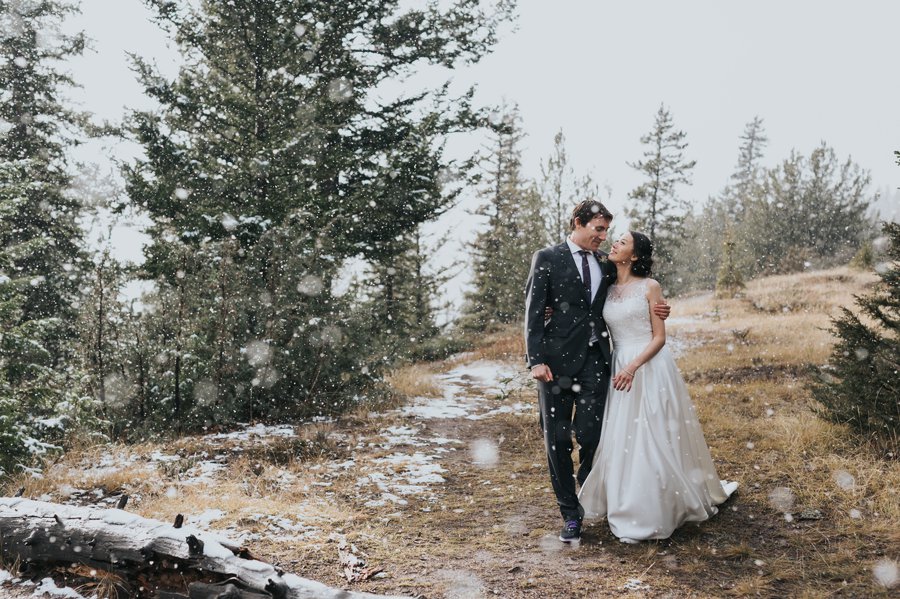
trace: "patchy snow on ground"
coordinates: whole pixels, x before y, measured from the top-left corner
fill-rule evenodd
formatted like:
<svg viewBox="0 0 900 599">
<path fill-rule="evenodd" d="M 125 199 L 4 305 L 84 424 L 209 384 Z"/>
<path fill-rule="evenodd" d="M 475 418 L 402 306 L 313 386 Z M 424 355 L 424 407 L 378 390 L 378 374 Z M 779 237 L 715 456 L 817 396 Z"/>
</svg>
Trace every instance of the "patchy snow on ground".
<svg viewBox="0 0 900 599">
<path fill-rule="evenodd" d="M 499 390 L 512 382 L 525 377 L 525 368 L 517 369 L 507 363 L 485 360 L 480 360 L 459 366 L 438 377 L 449 383 L 469 383 L 486 391 Z"/>
<path fill-rule="evenodd" d="M 444 393 L 438 398 L 416 398 L 408 406 L 383 414 L 406 419 L 365 436 L 330 434 L 330 438 L 351 451 L 339 459 L 295 465 L 289 470 L 268 464 L 260 476 L 268 490 L 307 493 L 309 507 L 317 501 L 332 502 L 337 492 L 336 481 L 347 481 L 355 490 L 355 499 L 361 505 L 372 508 L 404 506 L 417 501 L 423 510 L 430 510 L 439 501 L 447 470 L 441 462 L 449 453 L 468 449 L 473 465 L 484 468 L 496 465 L 499 454 L 496 440 L 484 440 L 484 446 L 468 447 L 462 440 L 437 433 L 431 427 L 437 419 L 482 420 L 505 414 L 535 414 L 533 403 L 507 401 L 512 393 L 531 383 L 524 370 L 507 363 L 481 360 L 461 365 L 435 376 Z M 163 480 L 170 498 L 177 497 L 184 489 L 213 487 L 234 474 L 228 465 L 246 449 L 300 437 L 303 425 L 244 425 L 229 433 L 218 432 L 190 438 L 186 444 L 159 448 L 144 455 L 112 445 L 99 455 L 86 456 L 79 465 L 70 466 L 54 496 L 71 505 L 115 505 L 122 495 L 109 493 L 110 485 L 129 480 Z M 202 530 L 222 529 L 240 541 L 290 541 L 322 538 L 322 522 L 316 516 L 299 514 L 267 515 L 252 512 L 230 513 L 212 506 L 188 517 L 188 522 Z M 133 501 L 140 502 L 140 494 L 126 488 Z"/>
<path fill-rule="evenodd" d="M 461 418 L 466 416 L 476 408 L 474 399 L 462 397 L 458 397 L 457 386 L 447 386 L 444 390 L 444 396 L 440 398 L 416 398 L 410 405 L 404 406 L 401 410 L 404 415 L 415 418 L 427 419 L 446 419 Z"/>
<path fill-rule="evenodd" d="M 216 509 L 208 509 L 201 513 L 188 518 L 188 520 L 191 524 L 199 528 L 208 529 L 211 522 L 219 520 L 226 515 L 224 511 Z"/>
<path fill-rule="evenodd" d="M 531 413 L 533 406 L 519 403 L 494 407 L 497 401 L 507 396 L 512 391 L 529 383 L 525 370 L 514 368 L 511 364 L 485 360 L 480 360 L 469 364 L 458 366 L 448 372 L 435 376 L 445 391 L 441 398 L 419 397 L 401 409 L 403 415 L 413 418 L 419 418 L 427 420 L 461 418 L 476 420 L 505 413 Z"/>
<path fill-rule="evenodd" d="M 68 587 L 59 587 L 52 578 L 47 577 L 42 579 L 38 585 L 34 590 L 32 596 L 37 597 L 49 596 L 50 597 L 63 597 L 77 599 L 85 599 L 84 596 L 73 589 Z"/>
<path fill-rule="evenodd" d="M 363 466 L 361 474 L 364 475 L 356 479 L 356 486 L 364 491 L 373 486 L 378 490 L 378 494 L 364 504 L 368 507 L 380 507 L 390 503 L 405 505 L 409 502 L 402 496 L 422 496 L 426 499 L 433 499 L 433 494 L 427 494 L 432 486 L 445 482 L 442 474 L 447 472 L 437 461 L 437 456 L 424 454 L 418 451 L 412 454 L 395 453 L 385 457 L 374 459 L 372 465 Z"/>
<path fill-rule="evenodd" d="M 242 424 L 241 429 L 226 433 L 218 433 L 207 435 L 203 438 L 213 441 L 224 440 L 245 442 L 250 441 L 265 441 L 274 437 L 289 438 L 296 437 L 296 428 L 292 425 L 268 425 L 258 424 L 254 425 Z"/>
<path fill-rule="evenodd" d="M 3 589 L 11 589 L 15 597 L 33 597 L 37 598 L 54 597 L 61 597 L 75 599 L 94 599 L 96 595 L 85 597 L 72 588 L 66 587 L 59 587 L 51 577 L 45 577 L 38 583 L 15 576 L 6 570 L 0 570 L 0 597 L 8 596 Z"/>
<path fill-rule="evenodd" d="M 185 472 L 185 477 L 181 482 L 188 485 L 214 484 L 217 478 L 226 470 L 226 466 L 224 456 L 222 456 L 221 461 L 214 459 L 199 462 Z"/>
<path fill-rule="evenodd" d="M 419 439 L 416 435 L 420 429 L 414 429 L 408 426 L 392 426 L 385 429 L 381 436 L 386 440 L 379 445 L 386 449 L 396 446 L 422 446 L 426 445 L 425 441 Z"/>
<path fill-rule="evenodd" d="M 241 512 L 236 522 L 224 527 L 217 525 L 214 530 L 210 523 L 217 522 L 220 518 L 215 517 L 218 511 L 223 519 L 227 514 L 218 510 L 207 510 L 201 514 L 188 518 L 192 525 L 205 530 L 227 533 L 230 540 L 242 545 L 252 541 L 276 541 L 288 543 L 293 542 L 319 539 L 323 533 L 321 528 L 297 519 L 292 519 L 278 514 L 267 514 L 245 510 Z"/>
</svg>

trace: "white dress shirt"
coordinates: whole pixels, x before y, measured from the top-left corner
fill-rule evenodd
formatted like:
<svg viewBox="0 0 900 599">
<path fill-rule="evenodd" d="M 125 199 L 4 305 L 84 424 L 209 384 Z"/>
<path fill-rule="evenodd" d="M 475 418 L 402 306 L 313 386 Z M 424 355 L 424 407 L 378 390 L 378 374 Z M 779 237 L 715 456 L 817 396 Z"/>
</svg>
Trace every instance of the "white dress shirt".
<svg viewBox="0 0 900 599">
<path fill-rule="evenodd" d="M 588 264 L 590 270 L 591 280 L 591 303 L 594 300 L 600 285 L 602 274 L 600 265 L 593 253 L 589 249 Z M 582 255 L 578 253 L 583 250 L 568 237 L 566 241 L 576 265 L 576 269 L 583 283 L 582 262 Z"/>
</svg>

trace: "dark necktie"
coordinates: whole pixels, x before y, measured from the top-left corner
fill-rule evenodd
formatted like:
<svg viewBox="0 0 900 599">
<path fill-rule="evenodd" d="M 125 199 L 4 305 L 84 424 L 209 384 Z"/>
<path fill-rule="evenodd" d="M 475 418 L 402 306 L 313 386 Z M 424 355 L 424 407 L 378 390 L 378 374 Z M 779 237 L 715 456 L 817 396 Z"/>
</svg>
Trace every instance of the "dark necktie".
<svg viewBox="0 0 900 599">
<path fill-rule="evenodd" d="M 582 278 L 589 307 L 591 304 L 591 274 L 588 259 L 588 255 L 592 253 L 585 250 L 578 250 L 582 257 Z M 591 329 L 591 333 L 588 344 L 593 345 L 599 341 L 594 325 L 593 321 L 590 322 Z"/>
<path fill-rule="evenodd" d="M 578 250 L 582 257 L 582 279 L 585 289 L 589 305 L 591 302 L 591 274 L 588 259 L 589 252 L 585 250 Z"/>
</svg>

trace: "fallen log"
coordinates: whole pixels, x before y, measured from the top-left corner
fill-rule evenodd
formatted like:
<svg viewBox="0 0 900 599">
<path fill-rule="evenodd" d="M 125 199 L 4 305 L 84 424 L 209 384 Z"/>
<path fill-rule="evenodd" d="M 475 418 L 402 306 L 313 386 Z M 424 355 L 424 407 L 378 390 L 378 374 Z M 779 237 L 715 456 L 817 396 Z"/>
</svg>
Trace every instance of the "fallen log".
<svg viewBox="0 0 900 599">
<path fill-rule="evenodd" d="M 128 596 L 151 599 L 374 599 L 377 595 L 335 589 L 315 581 L 284 572 L 272 565 L 255 559 L 248 559 L 249 552 L 224 537 L 188 526 L 178 527 L 116 509 L 72 506 L 37 501 L 16 497 L 0 498 L 0 554 L 7 563 L 20 562 L 26 571 L 44 572 L 77 564 L 113 575 L 128 585 Z"/>
</svg>

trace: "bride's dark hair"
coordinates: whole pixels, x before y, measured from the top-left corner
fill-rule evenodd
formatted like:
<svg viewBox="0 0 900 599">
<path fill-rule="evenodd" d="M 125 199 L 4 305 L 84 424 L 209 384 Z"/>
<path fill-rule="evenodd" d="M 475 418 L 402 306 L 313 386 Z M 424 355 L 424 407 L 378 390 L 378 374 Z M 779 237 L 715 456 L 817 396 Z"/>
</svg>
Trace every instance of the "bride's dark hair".
<svg viewBox="0 0 900 599">
<path fill-rule="evenodd" d="M 632 274 L 641 277 L 646 277 L 650 276 L 653 262 L 652 258 L 653 244 L 650 238 L 646 235 L 642 233 L 634 231 L 630 231 L 633 240 L 634 254 L 638 259 L 632 264 L 631 269 Z"/>
</svg>

